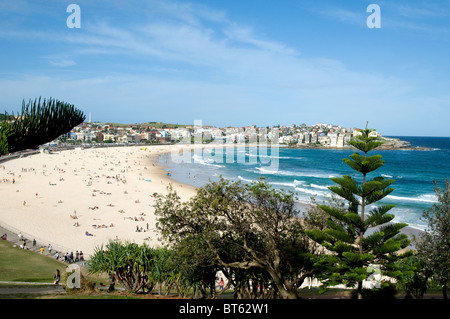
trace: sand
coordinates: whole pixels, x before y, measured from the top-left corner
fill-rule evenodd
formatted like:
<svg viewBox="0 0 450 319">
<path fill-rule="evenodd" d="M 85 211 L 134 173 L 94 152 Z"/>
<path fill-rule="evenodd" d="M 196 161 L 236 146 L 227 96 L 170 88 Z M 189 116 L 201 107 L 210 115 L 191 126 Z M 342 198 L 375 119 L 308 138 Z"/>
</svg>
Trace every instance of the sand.
<svg viewBox="0 0 450 319">
<path fill-rule="evenodd" d="M 20 232 L 30 241 L 34 239 L 44 245 L 52 244 L 53 251 L 68 252 L 83 251 L 85 256 L 91 255 L 96 249 L 112 240 L 130 241 L 139 244 L 145 243 L 153 247 L 161 246 L 156 229 L 156 217 L 154 213 L 155 193 L 166 194 L 170 183 L 184 202 L 197 193 L 195 187 L 177 182 L 169 178 L 165 169 L 155 163 L 155 158 L 159 155 L 193 147 L 205 147 L 201 145 L 161 145 L 146 147 L 138 146 L 80 149 L 62 151 L 51 154 L 43 153 L 0 163 L 0 192 L 1 196 L 0 225 L 16 234 Z M 421 231 L 407 226 L 403 231 L 410 236 L 416 235 Z M 308 204 L 304 203 L 303 209 L 307 209 Z"/>
<path fill-rule="evenodd" d="M 146 243 L 153 247 L 162 245 L 155 230 L 156 219 L 154 213 L 154 193 L 167 193 L 167 187 L 170 182 L 183 201 L 187 200 L 195 194 L 195 188 L 169 179 L 164 169 L 154 163 L 155 157 L 163 153 L 171 152 L 175 148 L 190 147 L 185 145 L 175 146 L 154 146 L 144 147 L 140 146 L 80 149 L 62 151 L 51 154 L 44 153 L 0 163 L 0 192 L 2 207 L 0 211 L 0 225 L 16 233 L 20 232 L 31 241 L 33 239 L 45 245 L 52 244 L 53 249 L 64 253 L 79 250 L 86 256 L 92 255 L 96 248 L 106 244 L 111 240 L 131 241 L 139 244 Z"/>
</svg>

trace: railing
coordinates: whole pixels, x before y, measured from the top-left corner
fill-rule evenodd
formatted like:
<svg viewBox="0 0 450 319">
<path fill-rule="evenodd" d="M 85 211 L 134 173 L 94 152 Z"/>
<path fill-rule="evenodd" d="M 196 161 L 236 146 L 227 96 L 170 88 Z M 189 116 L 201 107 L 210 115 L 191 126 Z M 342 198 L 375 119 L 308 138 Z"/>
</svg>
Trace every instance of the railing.
<svg viewBox="0 0 450 319">
<path fill-rule="evenodd" d="M 0 163 L 5 162 L 10 160 L 24 157 L 40 153 L 40 150 L 25 150 L 27 151 L 23 151 L 0 156 Z"/>
<path fill-rule="evenodd" d="M 1 223 L 1 227 L 17 236 L 17 244 L 19 241 L 18 235 L 20 232 L 23 236 L 23 238 L 27 240 L 27 248 L 31 250 L 33 248 L 29 244 L 33 239 L 36 240 L 36 249 L 40 249 L 37 247 L 44 247 L 45 251 L 48 251 L 48 245 L 50 244 L 52 247 L 53 256 L 55 252 L 61 253 L 74 252 L 79 249 L 70 248 L 62 245 L 60 245 L 46 239 L 41 238 L 25 232 L 9 225 Z M 89 255 L 83 252 L 86 260 Z M 11 240 L 10 235 L 7 241 L 16 242 Z"/>
<path fill-rule="evenodd" d="M 101 144 L 90 144 L 76 145 L 46 146 L 42 146 L 38 149 L 33 149 L 21 151 L 4 155 L 0 155 L 0 163 L 19 158 L 41 153 L 41 151 L 47 149 L 51 151 L 57 151 L 72 150 L 76 148 L 83 148 L 87 149 L 94 148 L 124 147 L 143 146 L 148 147 L 162 145 L 171 145 L 174 143 L 122 143 L 118 144 L 112 143 L 113 144 L 106 143 Z"/>
</svg>

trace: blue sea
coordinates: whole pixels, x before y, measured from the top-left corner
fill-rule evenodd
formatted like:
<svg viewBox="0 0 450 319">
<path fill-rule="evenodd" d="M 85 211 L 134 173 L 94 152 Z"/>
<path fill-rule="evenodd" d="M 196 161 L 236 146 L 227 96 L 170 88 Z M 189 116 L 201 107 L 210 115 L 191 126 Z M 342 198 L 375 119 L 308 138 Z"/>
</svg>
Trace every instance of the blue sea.
<svg viewBox="0 0 450 319">
<path fill-rule="evenodd" d="M 256 148 L 236 147 L 227 152 L 223 151 L 223 157 L 219 149 L 208 149 L 192 152 L 190 162 L 180 164 L 173 160 L 170 153 L 160 158 L 160 162 L 170 173 L 173 180 L 199 187 L 210 181 L 218 180 L 220 176 L 232 180 L 240 180 L 244 182 L 249 182 L 257 180 L 262 177 L 276 188 L 281 188 L 294 192 L 299 202 L 310 202 L 311 196 L 315 197 L 318 203 L 328 200 L 332 194 L 327 187 L 335 184 L 330 178 L 345 175 L 350 175 L 359 180 L 359 175 L 343 162 L 343 158 L 348 157 L 355 152 L 354 150 L 324 149 L 297 149 L 280 147 L 276 150 L 259 149 L 257 153 Z M 385 162 L 384 166 L 369 174 L 369 179 L 379 175 L 396 180 L 392 185 L 395 190 L 380 202 L 396 205 L 391 211 L 395 216 L 394 222 L 404 222 L 415 228 L 426 229 L 426 223 L 421 219 L 423 211 L 430 208 L 437 200 L 434 191 L 434 179 L 443 187 L 446 178 L 450 178 L 450 137 L 421 137 L 389 136 L 410 142 L 413 147 L 417 146 L 431 148 L 431 150 L 374 150 L 368 155 L 381 154 Z"/>
</svg>

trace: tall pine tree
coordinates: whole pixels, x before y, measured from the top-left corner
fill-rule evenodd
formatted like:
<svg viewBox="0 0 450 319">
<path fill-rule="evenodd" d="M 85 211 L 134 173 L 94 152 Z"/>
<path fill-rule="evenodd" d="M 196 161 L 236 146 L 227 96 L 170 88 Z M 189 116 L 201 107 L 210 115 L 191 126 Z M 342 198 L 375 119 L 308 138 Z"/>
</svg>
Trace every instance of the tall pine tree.
<svg viewBox="0 0 450 319">
<path fill-rule="evenodd" d="M 343 160 L 361 177 L 357 178 L 347 175 L 330 179 L 337 184 L 328 188 L 344 200 L 347 204 L 344 210 L 330 205 L 318 205 L 326 214 L 328 227 L 323 230 L 316 229 L 307 231 L 308 235 L 314 240 L 322 245 L 328 252 L 321 257 L 316 264 L 320 272 L 319 279 L 327 286 L 342 284 L 352 287 L 357 286 L 358 297 L 362 297 L 363 288 L 362 282 L 370 276 L 376 269 L 378 274 L 393 277 L 398 276 L 400 271 L 395 261 L 402 256 L 397 252 L 403 248 L 407 247 L 410 241 L 406 235 L 400 233 L 400 229 L 408 225 L 403 223 L 390 223 L 394 218 L 394 214 L 387 214 L 395 206 L 375 204 L 395 190 L 389 186 L 395 181 L 379 176 L 369 179 L 369 174 L 384 165 L 381 155 L 368 156 L 368 153 L 384 143 L 379 138 L 370 135 L 373 130 L 366 127 L 361 134 L 348 142 L 363 154 L 355 153 Z"/>
</svg>

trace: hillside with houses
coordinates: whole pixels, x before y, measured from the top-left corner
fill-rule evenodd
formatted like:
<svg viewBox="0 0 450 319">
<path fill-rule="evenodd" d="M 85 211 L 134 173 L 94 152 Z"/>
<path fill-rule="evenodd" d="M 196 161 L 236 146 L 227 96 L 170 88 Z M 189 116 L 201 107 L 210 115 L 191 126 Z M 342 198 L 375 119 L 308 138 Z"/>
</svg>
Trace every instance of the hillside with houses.
<svg viewBox="0 0 450 319">
<path fill-rule="evenodd" d="M 221 128 L 205 125 L 190 125 L 168 124 L 156 122 L 133 124 L 103 123 L 98 122 L 84 122 L 59 138 L 51 144 L 88 144 L 107 143 L 130 144 L 171 144 L 183 142 L 188 143 L 257 143 L 265 142 L 293 147 L 300 147 L 345 148 L 350 147 L 347 143 L 350 139 L 361 134 L 361 128 L 345 128 L 338 125 L 328 124 L 318 124 L 309 126 L 305 124 L 285 126 L 258 127 L 254 125 L 245 127 L 227 127 Z M 383 137 L 379 132 L 373 131 L 370 135 L 386 139 L 386 148 L 411 148 L 410 143 L 399 140 Z"/>
</svg>

